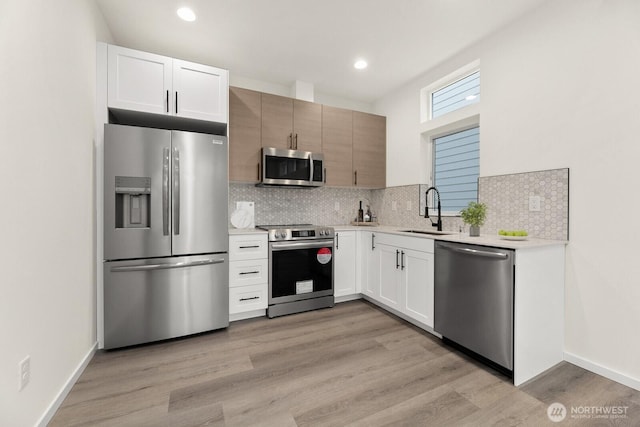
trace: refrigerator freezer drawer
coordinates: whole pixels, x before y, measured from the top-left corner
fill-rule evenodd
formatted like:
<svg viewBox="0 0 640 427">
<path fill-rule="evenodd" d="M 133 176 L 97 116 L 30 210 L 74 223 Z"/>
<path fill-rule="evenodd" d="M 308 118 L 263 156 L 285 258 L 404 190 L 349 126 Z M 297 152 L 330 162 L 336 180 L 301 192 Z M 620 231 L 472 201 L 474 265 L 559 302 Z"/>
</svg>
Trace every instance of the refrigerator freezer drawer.
<svg viewBox="0 0 640 427">
<path fill-rule="evenodd" d="M 227 327 L 229 322 L 228 254 L 211 254 L 207 255 L 147 259 L 104 263 L 104 349 L 110 349 L 177 337 Z"/>
</svg>

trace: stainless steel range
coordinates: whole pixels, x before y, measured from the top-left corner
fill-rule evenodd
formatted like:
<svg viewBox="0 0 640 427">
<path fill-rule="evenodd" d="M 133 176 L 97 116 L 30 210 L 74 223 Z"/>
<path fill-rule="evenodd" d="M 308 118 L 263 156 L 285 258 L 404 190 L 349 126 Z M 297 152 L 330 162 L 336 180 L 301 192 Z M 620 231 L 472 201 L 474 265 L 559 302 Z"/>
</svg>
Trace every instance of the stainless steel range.
<svg viewBox="0 0 640 427">
<path fill-rule="evenodd" d="M 267 314 L 269 318 L 295 313 L 334 306 L 333 265 L 334 239 L 334 228 L 307 224 L 296 225 L 266 225 L 257 227 L 268 231 L 269 249 L 269 293 Z"/>
</svg>

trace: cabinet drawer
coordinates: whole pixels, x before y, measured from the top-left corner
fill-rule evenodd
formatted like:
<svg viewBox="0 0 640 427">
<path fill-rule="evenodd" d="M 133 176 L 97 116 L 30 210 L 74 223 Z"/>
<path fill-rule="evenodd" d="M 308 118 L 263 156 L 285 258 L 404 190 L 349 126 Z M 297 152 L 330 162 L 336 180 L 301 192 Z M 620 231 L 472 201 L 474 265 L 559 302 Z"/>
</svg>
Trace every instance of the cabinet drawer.
<svg viewBox="0 0 640 427">
<path fill-rule="evenodd" d="M 267 235 L 265 234 L 260 234 L 258 235 L 234 235 L 230 236 L 229 253 L 230 257 L 230 261 L 246 260 L 253 259 L 268 258 Z"/>
<path fill-rule="evenodd" d="M 229 313 L 232 314 L 261 309 L 266 309 L 268 300 L 267 299 L 268 283 L 264 283 L 262 284 L 230 288 L 229 293 Z"/>
<path fill-rule="evenodd" d="M 265 257 L 265 259 L 234 261 L 230 262 L 229 267 L 229 286 L 234 287 L 259 284 L 268 282 L 268 261 Z"/>
</svg>

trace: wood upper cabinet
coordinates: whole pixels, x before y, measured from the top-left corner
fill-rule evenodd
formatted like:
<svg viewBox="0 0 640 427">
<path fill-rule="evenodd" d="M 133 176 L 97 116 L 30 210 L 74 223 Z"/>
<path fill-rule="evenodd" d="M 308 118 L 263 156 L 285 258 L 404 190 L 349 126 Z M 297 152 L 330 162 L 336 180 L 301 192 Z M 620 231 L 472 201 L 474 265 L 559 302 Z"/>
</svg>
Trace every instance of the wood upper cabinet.
<svg viewBox="0 0 640 427">
<path fill-rule="evenodd" d="M 262 146 L 309 151 L 320 152 L 322 147 L 321 137 L 322 133 L 322 105 L 285 97 L 263 93 L 262 98 Z"/>
<path fill-rule="evenodd" d="M 293 133 L 294 149 L 319 153 L 322 151 L 322 105 L 320 104 L 294 99 L 293 102 Z"/>
<path fill-rule="evenodd" d="M 293 126 L 293 103 L 291 98 L 262 93 L 262 101 L 261 108 L 262 116 L 261 120 L 262 132 L 261 147 L 292 148 Z"/>
<path fill-rule="evenodd" d="M 256 182 L 260 180 L 261 146 L 323 153 L 326 185 L 340 187 L 383 188 L 386 184 L 386 117 L 354 111 L 235 87 L 231 87 L 229 93 L 229 176 L 231 181 Z"/>
<path fill-rule="evenodd" d="M 259 171 L 261 159 L 261 93 L 246 89 L 230 87 L 229 94 L 229 177 L 230 181 L 251 182 L 256 182 L 260 180 Z"/>
<path fill-rule="evenodd" d="M 354 184 L 355 186 L 367 188 L 384 188 L 386 185 L 386 117 L 372 114 L 354 111 L 353 114 L 353 162 Z"/>
<path fill-rule="evenodd" d="M 349 110 L 322 105 L 322 151 L 324 158 L 326 185 L 333 186 L 354 186 L 353 161 L 353 112 Z"/>
</svg>

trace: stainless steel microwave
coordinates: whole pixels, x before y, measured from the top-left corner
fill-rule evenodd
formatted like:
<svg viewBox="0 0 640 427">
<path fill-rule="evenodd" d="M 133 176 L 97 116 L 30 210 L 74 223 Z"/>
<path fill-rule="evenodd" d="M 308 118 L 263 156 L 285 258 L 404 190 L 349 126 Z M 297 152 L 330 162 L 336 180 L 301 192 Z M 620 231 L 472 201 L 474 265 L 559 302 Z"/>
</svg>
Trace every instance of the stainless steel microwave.
<svg viewBox="0 0 640 427">
<path fill-rule="evenodd" d="M 262 157 L 261 182 L 257 185 L 270 186 L 281 186 L 314 187 L 323 186 L 325 173 L 323 154 L 296 150 L 273 148 L 262 148 Z"/>
</svg>

